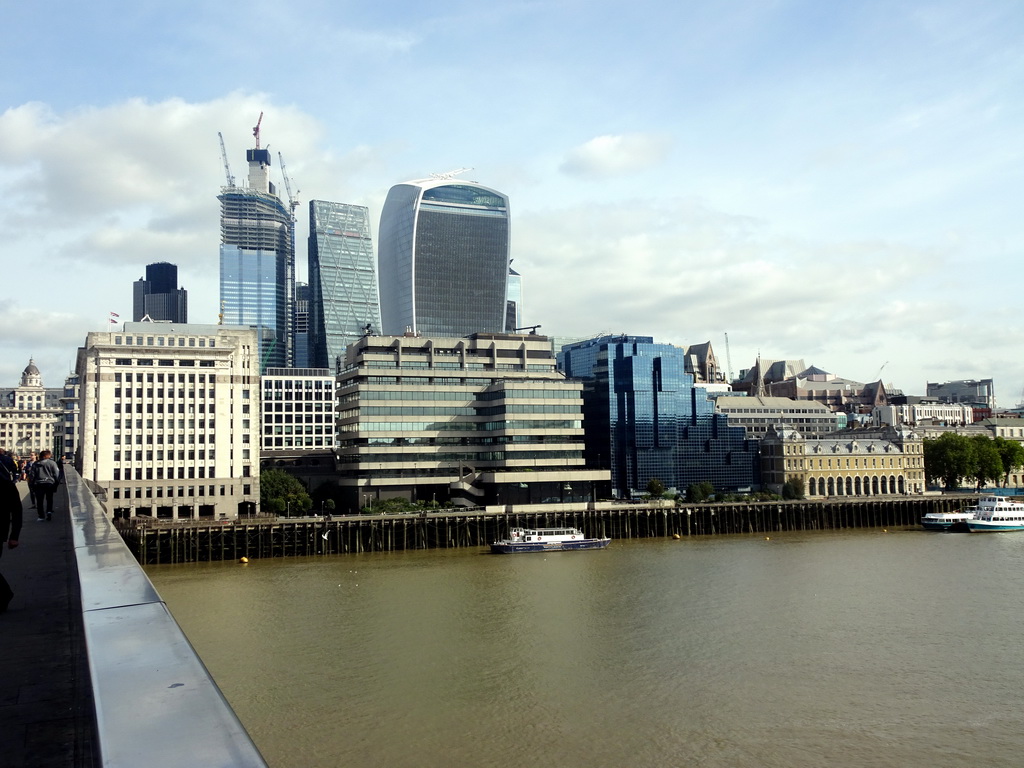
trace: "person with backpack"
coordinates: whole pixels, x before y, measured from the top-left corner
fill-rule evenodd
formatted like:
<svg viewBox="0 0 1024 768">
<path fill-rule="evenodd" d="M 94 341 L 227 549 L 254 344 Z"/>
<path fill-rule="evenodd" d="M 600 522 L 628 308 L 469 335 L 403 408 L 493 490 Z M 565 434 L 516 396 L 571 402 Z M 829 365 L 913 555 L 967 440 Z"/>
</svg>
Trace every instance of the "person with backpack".
<svg viewBox="0 0 1024 768">
<path fill-rule="evenodd" d="M 33 464 L 30 476 L 30 486 L 35 499 L 35 504 L 37 512 L 37 521 L 52 521 L 53 497 L 58 484 L 62 480 L 63 470 L 52 458 L 52 452 L 47 449 L 39 453 L 39 459 Z"/>
<path fill-rule="evenodd" d="M 18 470 L 12 459 L 4 450 L 0 448 L 0 555 L 2 555 L 4 540 L 9 549 L 17 548 L 22 524 L 22 507 L 20 495 L 17 485 Z M 14 594 L 8 582 L 0 572 L 0 613 L 5 612 Z"/>
</svg>

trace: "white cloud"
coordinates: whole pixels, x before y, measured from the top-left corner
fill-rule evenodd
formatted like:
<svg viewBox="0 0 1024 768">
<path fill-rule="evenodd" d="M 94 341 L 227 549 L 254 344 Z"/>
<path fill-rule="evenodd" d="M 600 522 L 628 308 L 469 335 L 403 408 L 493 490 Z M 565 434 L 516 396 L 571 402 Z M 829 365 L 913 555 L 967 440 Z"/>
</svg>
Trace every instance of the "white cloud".
<svg viewBox="0 0 1024 768">
<path fill-rule="evenodd" d="M 589 178 L 604 178 L 626 175 L 654 168 L 666 159 L 672 143 L 669 137 L 662 135 L 636 133 L 632 134 L 598 136 L 569 151 L 559 170 L 568 175 Z"/>
</svg>

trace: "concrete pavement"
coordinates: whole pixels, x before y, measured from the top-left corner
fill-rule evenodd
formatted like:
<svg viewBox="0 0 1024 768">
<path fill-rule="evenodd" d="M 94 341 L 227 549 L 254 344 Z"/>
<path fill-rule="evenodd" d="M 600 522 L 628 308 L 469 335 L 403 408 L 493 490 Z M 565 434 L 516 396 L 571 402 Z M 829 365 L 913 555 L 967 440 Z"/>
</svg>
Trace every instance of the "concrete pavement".
<svg viewBox="0 0 1024 768">
<path fill-rule="evenodd" d="M 94 714 L 82 626 L 82 611 L 69 517 L 67 487 L 61 484 L 55 497 L 53 522 L 38 522 L 25 483 L 18 483 L 23 496 L 24 524 L 18 549 L 5 549 L 0 560 L 0 568 L 15 594 L 6 613 L 0 614 L 0 765 L 9 768 L 92 768 L 95 763 L 93 751 Z"/>
</svg>

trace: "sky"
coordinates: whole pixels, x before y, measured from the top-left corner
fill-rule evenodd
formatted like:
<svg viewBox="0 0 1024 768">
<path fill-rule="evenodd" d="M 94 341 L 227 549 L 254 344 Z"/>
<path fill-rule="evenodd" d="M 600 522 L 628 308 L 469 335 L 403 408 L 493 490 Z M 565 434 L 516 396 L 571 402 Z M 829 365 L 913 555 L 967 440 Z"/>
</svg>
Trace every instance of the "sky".
<svg viewBox="0 0 1024 768">
<path fill-rule="evenodd" d="M 15 386 L 31 357 L 50 387 L 62 385 L 88 332 L 108 330 L 111 312 L 131 321 L 133 284 L 154 261 L 177 263 L 192 322 L 217 322 L 219 202 L 226 175 L 217 132 L 222 133 L 232 175 L 241 180 L 258 118 L 280 190 L 281 157 L 298 200 L 298 273 L 305 277 L 309 199 L 367 205 L 375 231 L 390 186 L 452 170 L 510 196 L 514 266 L 523 276 L 523 322 L 552 337 L 627 332 L 682 346 L 710 341 L 721 363 L 735 374 L 762 358 L 799 359 L 842 377 L 924 395 L 927 382 L 993 377 L 1002 408 L 1024 401 L 1024 317 L 1011 287 L 1022 283 L 1021 190 L 1024 186 L 1024 5 L 1014 0 L 857 1 L 509 0 L 497 3 L 317 0 L 278 1 L 0 2 L 0 261 L 1 387 Z"/>
</svg>

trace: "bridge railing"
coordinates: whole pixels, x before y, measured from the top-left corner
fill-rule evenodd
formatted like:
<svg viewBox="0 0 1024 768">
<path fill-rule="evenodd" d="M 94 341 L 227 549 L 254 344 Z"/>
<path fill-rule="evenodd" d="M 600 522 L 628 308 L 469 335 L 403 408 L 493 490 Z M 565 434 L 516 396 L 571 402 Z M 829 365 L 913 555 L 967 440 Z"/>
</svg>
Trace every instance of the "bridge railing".
<svg viewBox="0 0 1024 768">
<path fill-rule="evenodd" d="M 76 559 L 80 583 L 86 651 L 95 707 L 97 750 L 105 768 L 202 766 L 248 766 L 266 768 L 266 762 L 148 578 L 79 474 L 69 467 L 66 471 Z"/>
</svg>

